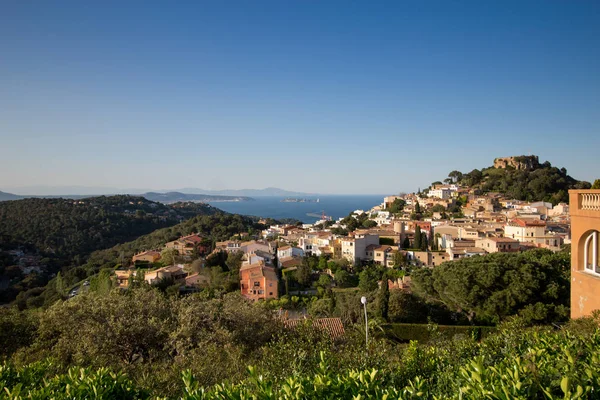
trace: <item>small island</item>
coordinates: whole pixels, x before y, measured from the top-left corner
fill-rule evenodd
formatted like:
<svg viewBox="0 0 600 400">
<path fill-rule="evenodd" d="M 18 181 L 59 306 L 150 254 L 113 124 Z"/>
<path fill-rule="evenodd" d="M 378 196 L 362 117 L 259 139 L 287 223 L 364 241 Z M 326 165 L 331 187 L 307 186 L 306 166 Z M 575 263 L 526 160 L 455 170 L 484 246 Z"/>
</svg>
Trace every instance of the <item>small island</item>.
<svg viewBox="0 0 600 400">
<path fill-rule="evenodd" d="M 292 203 L 319 203 L 319 199 L 296 198 L 285 198 L 281 200 L 281 202 Z"/>
</svg>

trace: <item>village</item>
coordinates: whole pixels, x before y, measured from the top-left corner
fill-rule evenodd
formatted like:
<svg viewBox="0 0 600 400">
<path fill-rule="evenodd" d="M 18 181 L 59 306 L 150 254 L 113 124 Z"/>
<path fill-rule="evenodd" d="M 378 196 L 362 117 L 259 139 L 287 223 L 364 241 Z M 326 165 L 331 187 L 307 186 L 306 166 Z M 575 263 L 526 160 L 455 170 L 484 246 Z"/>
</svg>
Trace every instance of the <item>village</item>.
<svg viewBox="0 0 600 400">
<path fill-rule="evenodd" d="M 426 189 L 417 193 L 388 196 L 369 210 L 356 210 L 346 217 L 333 220 L 325 215 L 314 224 L 273 225 L 252 237 L 242 234 L 229 240 L 208 245 L 201 234 L 191 234 L 165 244 L 163 248 L 147 250 L 133 256 L 129 268 L 117 269 L 114 276 L 116 287 L 127 288 L 135 278 L 152 285 L 166 279 L 173 285 L 179 285 L 181 291 L 194 291 L 208 286 L 213 278 L 205 267 L 205 260 L 218 256 L 237 255 L 239 262 L 239 290 L 243 296 L 253 301 L 275 299 L 284 294 L 316 294 L 320 275 L 329 275 L 323 281 L 330 282 L 329 286 L 340 286 L 332 264 L 342 265 L 351 272 L 354 266 L 374 265 L 400 271 L 387 281 L 390 288 L 410 291 L 410 269 L 421 267 L 434 268 L 442 263 L 499 252 L 508 253 L 520 252 L 535 248 L 544 248 L 556 252 L 570 243 L 569 206 L 565 203 L 553 204 L 541 201 L 531 202 L 515 200 L 496 193 L 480 193 L 478 189 L 458 185 L 449 179 L 446 183 L 436 182 Z M 302 266 L 308 256 L 323 262 L 318 269 L 312 262 L 310 284 L 290 288 L 286 278 Z"/>
</svg>

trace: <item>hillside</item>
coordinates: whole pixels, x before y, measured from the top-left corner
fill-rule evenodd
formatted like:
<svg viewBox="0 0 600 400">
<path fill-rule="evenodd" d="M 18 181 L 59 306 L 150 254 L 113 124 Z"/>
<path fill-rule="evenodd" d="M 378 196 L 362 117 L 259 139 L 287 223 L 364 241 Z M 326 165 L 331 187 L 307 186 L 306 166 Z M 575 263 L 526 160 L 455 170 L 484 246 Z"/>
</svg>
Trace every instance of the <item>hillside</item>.
<svg viewBox="0 0 600 400">
<path fill-rule="evenodd" d="M 0 191 L 0 202 L 2 201 L 17 200 L 21 199 L 24 197 L 10 193 Z"/>
<path fill-rule="evenodd" d="M 192 203 L 179 203 L 169 206 L 149 201 L 141 197 L 121 195 L 106 197 L 102 196 L 78 200 L 33 198 L 0 203 L 0 302 L 10 301 L 20 292 L 44 286 L 49 278 L 61 269 L 65 271 L 74 266 L 83 264 L 92 252 L 132 240 L 161 228 L 168 227 L 195 216 L 213 214 L 220 211 L 209 205 Z M 22 250 L 25 256 L 14 258 L 8 255 L 7 250 Z M 32 274 L 23 270 L 31 266 L 35 267 Z"/>
<path fill-rule="evenodd" d="M 568 175 L 566 169 L 555 167 L 548 161 L 540 164 L 537 156 L 519 156 L 514 157 L 498 158 L 494 160 L 494 165 L 480 170 L 476 169 L 464 174 L 459 171 L 452 171 L 445 182 L 457 182 L 462 185 L 477 188 L 484 192 L 500 192 L 513 199 L 531 201 L 546 201 L 555 204 L 568 201 L 568 189 L 586 189 L 591 187 L 590 182 L 580 181 Z"/>
<path fill-rule="evenodd" d="M 62 270 L 62 281 L 69 286 L 98 273 L 103 268 L 113 268 L 125 260 L 130 260 L 134 254 L 147 249 L 160 249 L 167 242 L 192 233 L 198 233 L 211 243 L 228 239 L 232 236 L 239 233 L 252 233 L 257 230 L 264 229 L 264 225 L 258 223 L 258 218 L 225 213 L 218 210 L 210 215 L 199 215 L 173 226 L 156 230 L 151 233 L 139 237 L 134 240 L 121 243 L 105 249 L 94 251 L 83 265 L 73 268 Z M 17 304 L 22 308 L 26 306 L 37 307 L 51 304 L 61 297 L 56 293 L 53 280 L 44 288 L 38 287 L 23 291 L 17 296 Z"/>
</svg>

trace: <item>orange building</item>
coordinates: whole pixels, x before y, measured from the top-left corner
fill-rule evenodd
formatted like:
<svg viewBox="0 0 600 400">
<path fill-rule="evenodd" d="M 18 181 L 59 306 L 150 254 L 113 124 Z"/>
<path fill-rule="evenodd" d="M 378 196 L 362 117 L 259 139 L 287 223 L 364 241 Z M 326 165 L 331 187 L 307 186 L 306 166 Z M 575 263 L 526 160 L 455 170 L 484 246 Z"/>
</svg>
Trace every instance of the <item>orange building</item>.
<svg viewBox="0 0 600 400">
<path fill-rule="evenodd" d="M 571 317 L 575 318 L 590 315 L 593 310 L 600 309 L 600 268 L 599 264 L 600 218 L 600 190 L 569 190 L 570 197 L 571 235 L 572 240 L 571 247 Z"/>
<path fill-rule="evenodd" d="M 278 278 L 274 268 L 272 267 L 265 266 L 263 262 L 256 263 L 242 266 L 240 270 L 240 280 L 241 294 L 245 297 L 254 301 L 262 299 L 278 298 Z"/>
</svg>

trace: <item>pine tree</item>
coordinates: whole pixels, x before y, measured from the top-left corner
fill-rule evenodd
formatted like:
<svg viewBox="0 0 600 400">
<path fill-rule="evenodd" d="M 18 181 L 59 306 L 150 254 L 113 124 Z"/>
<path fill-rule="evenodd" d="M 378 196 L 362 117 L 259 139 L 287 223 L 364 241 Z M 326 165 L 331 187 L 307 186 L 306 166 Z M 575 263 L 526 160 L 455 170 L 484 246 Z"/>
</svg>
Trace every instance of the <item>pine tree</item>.
<svg viewBox="0 0 600 400">
<path fill-rule="evenodd" d="M 422 243 L 421 245 L 422 240 L 421 229 L 419 225 L 417 225 L 415 229 L 415 232 L 413 246 L 411 246 L 415 249 L 421 249 Z"/>
</svg>

